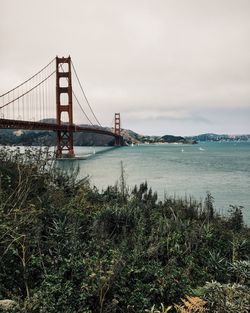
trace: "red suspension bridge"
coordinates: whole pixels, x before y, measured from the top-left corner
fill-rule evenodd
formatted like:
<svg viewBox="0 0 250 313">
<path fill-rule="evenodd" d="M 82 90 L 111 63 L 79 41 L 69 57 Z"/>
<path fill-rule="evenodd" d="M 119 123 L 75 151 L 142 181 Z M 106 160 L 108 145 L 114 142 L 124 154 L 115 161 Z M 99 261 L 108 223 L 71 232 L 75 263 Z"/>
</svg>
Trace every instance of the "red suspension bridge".
<svg viewBox="0 0 250 313">
<path fill-rule="evenodd" d="M 93 110 L 87 98 L 73 63 L 70 57 L 55 58 L 38 72 L 27 80 L 0 96 L 0 128 L 5 129 L 46 130 L 57 132 L 57 142 L 56 155 L 58 159 L 64 156 L 70 157 L 74 157 L 73 132 L 82 132 L 95 133 L 114 137 L 116 147 L 120 146 L 122 141 L 121 132 L 120 113 L 115 113 L 114 124 L 114 133 L 102 127 Z M 72 86 L 72 72 L 78 82 L 78 91 L 80 91 L 80 98 Z M 81 113 L 81 121 L 84 121 L 84 126 L 77 126 L 74 122 L 74 116 L 79 116 Z M 81 99 L 87 104 L 84 109 Z M 73 108 L 73 99 L 77 106 Z M 55 119 L 56 123 L 52 122 L 51 118 Z"/>
</svg>

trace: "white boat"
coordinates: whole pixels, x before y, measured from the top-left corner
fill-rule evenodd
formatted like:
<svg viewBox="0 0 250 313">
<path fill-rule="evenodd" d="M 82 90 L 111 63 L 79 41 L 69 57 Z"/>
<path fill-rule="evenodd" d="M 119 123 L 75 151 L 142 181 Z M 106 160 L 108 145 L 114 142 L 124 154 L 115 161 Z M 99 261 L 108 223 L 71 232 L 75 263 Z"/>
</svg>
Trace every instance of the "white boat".
<svg viewBox="0 0 250 313">
<path fill-rule="evenodd" d="M 200 152 L 201 151 L 205 151 L 206 150 L 201 147 L 199 147 Z"/>
</svg>

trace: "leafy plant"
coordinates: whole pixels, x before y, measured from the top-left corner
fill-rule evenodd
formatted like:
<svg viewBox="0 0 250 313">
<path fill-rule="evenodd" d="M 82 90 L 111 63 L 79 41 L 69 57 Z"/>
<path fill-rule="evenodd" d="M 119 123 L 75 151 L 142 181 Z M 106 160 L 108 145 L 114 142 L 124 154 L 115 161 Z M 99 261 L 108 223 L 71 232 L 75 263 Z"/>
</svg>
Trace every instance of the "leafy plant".
<svg viewBox="0 0 250 313">
<path fill-rule="evenodd" d="M 165 307 L 163 303 L 161 303 L 161 306 L 158 310 L 155 306 L 155 305 L 152 306 L 150 310 L 146 309 L 145 308 L 145 312 L 150 313 L 165 313 L 169 312 L 172 308 L 172 306 Z"/>
<path fill-rule="evenodd" d="M 250 290 L 248 286 L 237 284 L 221 284 L 217 282 L 212 282 L 206 284 L 204 288 L 205 293 L 204 294 L 204 298 L 207 302 L 207 305 L 209 312 L 218 313 L 225 313 L 223 312 L 232 313 L 244 313 L 249 312 L 250 304 Z"/>
<path fill-rule="evenodd" d="M 202 313 L 206 312 L 205 305 L 206 305 L 206 301 L 198 297 L 192 296 L 192 297 L 187 295 L 185 299 L 181 299 L 182 303 L 183 304 L 175 304 L 174 306 L 178 313 Z"/>
</svg>

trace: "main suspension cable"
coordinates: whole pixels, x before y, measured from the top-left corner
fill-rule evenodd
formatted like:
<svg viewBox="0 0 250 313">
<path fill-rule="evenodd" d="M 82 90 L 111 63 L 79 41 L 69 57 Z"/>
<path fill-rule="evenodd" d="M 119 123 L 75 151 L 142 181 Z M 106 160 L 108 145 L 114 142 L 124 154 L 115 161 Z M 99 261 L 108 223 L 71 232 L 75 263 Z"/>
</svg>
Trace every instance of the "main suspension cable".
<svg viewBox="0 0 250 313">
<path fill-rule="evenodd" d="M 22 94 L 16 98 L 10 101 L 2 106 L 0 106 L 0 110 L 1 109 L 9 105 L 9 104 L 14 102 L 27 94 L 28 94 L 37 87 L 39 86 L 52 76 L 54 73 L 55 75 L 56 70 L 54 71 L 48 76 L 40 82 L 34 86 L 26 92 Z"/>
<path fill-rule="evenodd" d="M 36 76 L 38 75 L 49 66 L 54 62 L 55 58 L 52 60 L 45 66 L 39 71 L 31 77 L 25 81 L 14 88 L 5 93 L 1 95 L 0 96 L 1 97 L 2 97 L 8 94 L 13 91 L 22 86 L 31 80 Z"/>
<path fill-rule="evenodd" d="M 82 107 L 73 89 L 72 90 L 73 95 L 77 102 L 81 110 L 85 116 L 92 126 L 94 126 L 94 125 L 91 121 L 86 113 Z"/>
<path fill-rule="evenodd" d="M 72 66 L 78 82 L 80 87 L 85 99 L 87 104 L 88 104 L 88 106 L 94 117 L 99 126 L 102 127 L 94 112 L 93 111 L 91 106 L 88 100 L 83 88 L 79 78 L 76 71 L 75 67 L 72 61 L 71 62 Z"/>
</svg>

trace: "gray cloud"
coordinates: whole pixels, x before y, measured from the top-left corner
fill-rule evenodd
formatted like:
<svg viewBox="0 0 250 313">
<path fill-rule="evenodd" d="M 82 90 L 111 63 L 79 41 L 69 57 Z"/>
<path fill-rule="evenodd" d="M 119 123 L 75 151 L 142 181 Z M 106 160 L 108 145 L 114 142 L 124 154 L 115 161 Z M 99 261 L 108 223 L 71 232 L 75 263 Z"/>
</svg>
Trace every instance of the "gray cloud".
<svg viewBox="0 0 250 313">
<path fill-rule="evenodd" d="M 110 125 L 115 111 L 121 112 L 124 127 L 129 127 L 143 133 L 152 133 L 156 134 L 173 133 L 185 134 L 205 131 L 236 132 L 250 132 L 249 118 L 245 114 L 250 112 L 250 0 L 119 0 L 76 0 L 69 2 L 65 0 L 44 1 L 22 0 L 2 0 L 0 14 L 0 93 L 8 90 L 34 73 L 56 55 L 71 55 L 93 108 L 104 125 Z"/>
</svg>

